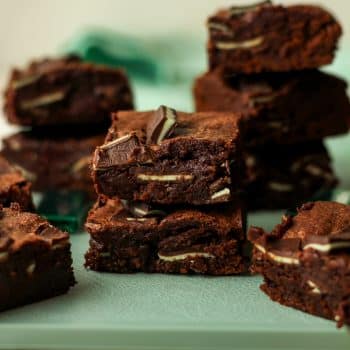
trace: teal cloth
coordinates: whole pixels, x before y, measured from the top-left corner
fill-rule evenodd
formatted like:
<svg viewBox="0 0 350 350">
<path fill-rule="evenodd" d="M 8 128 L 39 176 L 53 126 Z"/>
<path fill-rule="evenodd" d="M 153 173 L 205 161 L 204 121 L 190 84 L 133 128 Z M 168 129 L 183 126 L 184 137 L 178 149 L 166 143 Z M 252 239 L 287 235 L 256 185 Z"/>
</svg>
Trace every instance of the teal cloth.
<svg viewBox="0 0 350 350">
<path fill-rule="evenodd" d="M 61 47 L 60 51 L 66 54 L 78 54 L 83 60 L 124 68 L 132 80 L 142 80 L 154 83 L 177 83 L 190 80 L 200 71 L 205 69 L 205 52 L 204 47 L 205 43 L 198 39 L 181 36 L 170 36 L 146 39 L 144 38 L 137 38 L 107 30 L 97 29 L 92 29 L 80 32 Z"/>
</svg>

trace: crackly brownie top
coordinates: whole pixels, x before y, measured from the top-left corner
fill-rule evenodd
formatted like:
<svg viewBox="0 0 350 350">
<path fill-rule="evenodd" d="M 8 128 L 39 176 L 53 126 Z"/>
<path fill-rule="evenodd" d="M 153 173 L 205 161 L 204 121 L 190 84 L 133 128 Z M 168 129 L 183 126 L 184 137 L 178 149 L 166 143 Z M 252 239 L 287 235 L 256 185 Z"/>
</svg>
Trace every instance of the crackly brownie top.
<svg viewBox="0 0 350 350">
<path fill-rule="evenodd" d="M 245 44 L 252 47 L 259 44 L 258 41 L 264 40 L 260 35 L 265 35 L 271 32 L 277 32 L 276 35 L 284 33 L 290 35 L 290 30 L 299 30 L 303 27 L 305 28 L 304 35 L 310 37 L 329 26 L 335 26 L 338 38 L 341 34 L 341 28 L 334 17 L 327 11 L 321 7 L 309 5 L 295 5 L 289 6 L 275 5 L 270 1 L 263 1 L 255 4 L 244 6 L 234 6 L 220 10 L 208 19 L 208 26 L 213 36 L 224 38 L 232 38 L 249 39 L 251 40 Z M 254 43 L 251 39 L 254 38 Z"/>
<path fill-rule="evenodd" d="M 283 216 L 281 224 L 277 225 L 271 233 L 266 233 L 263 229 L 254 227 L 251 228 L 248 235 L 249 240 L 253 242 L 256 248 L 264 253 L 268 252 L 271 258 L 281 257 L 286 258 L 285 263 L 298 263 L 298 256 L 299 252 L 309 249 L 313 249 L 322 253 L 332 253 L 346 250 L 350 250 L 350 206 L 334 202 L 325 202 L 319 201 L 304 204 L 298 211 L 297 216 Z M 288 262 L 288 258 L 292 259 Z"/>
<path fill-rule="evenodd" d="M 0 251 L 4 254 L 7 252 L 15 252 L 27 245 L 37 245 L 44 246 L 49 249 L 56 249 L 69 244 L 69 235 L 66 233 L 59 230 L 51 225 L 44 219 L 35 214 L 25 212 L 21 212 L 19 206 L 16 204 L 12 204 L 10 208 L 4 208 L 0 207 Z"/>
<path fill-rule="evenodd" d="M 239 116 L 232 113 L 209 112 L 189 113 L 179 112 L 167 107 L 161 106 L 158 110 L 141 112 L 131 111 L 123 111 L 113 114 L 113 121 L 112 126 L 107 137 L 107 141 L 126 135 L 133 131 L 138 134 L 141 140 L 147 140 L 148 143 L 155 144 L 167 139 L 192 137 L 191 138 L 214 140 L 219 140 L 230 141 L 234 139 L 238 136 L 238 126 Z M 176 121 L 172 130 L 167 134 L 164 132 L 165 124 L 164 120 L 170 119 L 166 115 L 170 110 L 173 115 L 172 117 Z M 166 136 L 161 140 L 157 141 L 153 135 L 161 133 L 163 131 Z M 159 127 L 157 130 L 158 125 L 162 126 L 163 130 Z M 157 127 L 152 127 L 154 122 Z"/>
<path fill-rule="evenodd" d="M 12 72 L 10 87 L 17 89 L 30 85 L 40 79 L 43 75 L 50 74 L 52 75 L 52 82 L 56 81 L 58 77 L 55 76 L 56 72 L 65 71 L 70 71 L 74 72 L 81 71 L 101 71 L 122 73 L 119 69 L 110 68 L 106 66 L 91 63 L 83 62 L 79 57 L 71 55 L 72 56 L 68 56 L 57 58 L 46 58 L 31 62 L 25 69 L 14 69 Z"/>
<path fill-rule="evenodd" d="M 205 225 L 217 231 L 220 236 L 227 236 L 230 232 L 235 231 L 238 239 L 243 239 L 243 233 L 245 228 L 245 224 L 241 208 L 239 202 L 226 204 L 219 206 L 212 207 L 208 206 L 195 209 L 190 209 L 179 206 L 163 206 L 160 208 L 143 203 L 135 202 L 130 202 L 118 199 L 109 199 L 104 196 L 100 196 L 96 204 L 90 212 L 86 223 L 86 227 L 90 233 L 94 232 L 98 233 L 105 230 L 116 228 L 121 228 L 133 231 L 139 228 L 152 230 L 156 229 L 167 230 L 175 232 L 182 227 L 193 228 Z"/>
<path fill-rule="evenodd" d="M 103 170 L 110 167 L 136 163 L 143 164 L 152 163 L 154 159 L 167 158 L 186 158 L 191 151 L 200 161 L 216 158 L 217 161 L 224 162 L 236 151 L 239 138 L 240 115 L 232 113 L 207 112 L 190 114 L 176 111 L 170 107 L 161 106 L 155 111 L 138 112 L 134 111 L 118 112 L 113 115 L 113 121 L 106 138 L 105 144 L 97 148 L 94 155 L 93 164 L 94 170 Z"/>
</svg>

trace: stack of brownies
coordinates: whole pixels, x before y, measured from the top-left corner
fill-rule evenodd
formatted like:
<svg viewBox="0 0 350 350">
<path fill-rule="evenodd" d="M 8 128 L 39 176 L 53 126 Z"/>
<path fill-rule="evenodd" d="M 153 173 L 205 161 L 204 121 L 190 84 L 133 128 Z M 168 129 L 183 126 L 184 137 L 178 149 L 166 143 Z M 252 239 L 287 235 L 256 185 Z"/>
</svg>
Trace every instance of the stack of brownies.
<svg viewBox="0 0 350 350">
<path fill-rule="evenodd" d="M 86 267 L 97 271 L 128 272 L 195 273 L 217 275 L 239 274 L 245 271 L 245 262 L 241 252 L 245 237 L 245 214 L 239 200 L 242 157 L 240 151 L 240 117 L 232 113 L 203 112 L 190 114 L 179 112 L 164 106 L 154 111 L 139 112 L 131 111 L 115 113 L 104 144 L 96 149 L 93 160 L 93 177 L 99 198 L 87 219 L 86 228 L 90 235 L 90 246 L 86 256 Z"/>
<path fill-rule="evenodd" d="M 338 183 L 331 167 L 330 159 L 322 139 L 328 136 L 345 133 L 349 130 L 350 104 L 346 92 L 346 83 L 335 76 L 319 71 L 319 67 L 332 62 L 341 31 L 341 27 L 331 14 L 321 8 L 313 6 L 288 6 L 272 5 L 269 0 L 256 5 L 241 7 L 233 7 L 219 11 L 208 20 L 209 35 L 208 52 L 210 70 L 196 80 L 194 87 L 196 111 L 220 111 L 241 112 L 243 116 L 243 132 L 245 160 L 247 171 L 245 183 L 249 209 L 292 207 L 328 191 Z"/>
<path fill-rule="evenodd" d="M 45 191 L 52 189 L 79 190 L 92 194 L 94 193 L 89 171 L 91 156 L 96 146 L 102 143 L 106 131 L 110 124 L 110 112 L 114 110 L 133 108 L 131 92 L 127 78 L 122 71 L 88 63 L 84 63 L 74 56 L 57 59 L 46 59 L 31 63 L 25 70 L 13 70 L 5 95 L 5 106 L 4 111 L 10 123 L 26 127 L 23 131 L 4 139 L 2 154 L 22 172 L 25 178 L 33 183 L 34 190 Z"/>
</svg>

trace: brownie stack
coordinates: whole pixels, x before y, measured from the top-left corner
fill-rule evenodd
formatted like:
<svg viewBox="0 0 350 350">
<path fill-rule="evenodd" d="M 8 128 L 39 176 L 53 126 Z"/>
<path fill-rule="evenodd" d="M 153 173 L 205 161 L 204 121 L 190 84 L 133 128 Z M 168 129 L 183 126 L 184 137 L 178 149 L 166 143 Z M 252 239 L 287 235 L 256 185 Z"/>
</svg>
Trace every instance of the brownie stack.
<svg viewBox="0 0 350 350">
<path fill-rule="evenodd" d="M 97 271 L 122 272 L 198 273 L 216 275 L 238 274 L 246 271 L 241 249 L 245 240 L 245 215 L 239 200 L 242 156 L 240 150 L 240 117 L 232 113 L 221 113 L 215 112 L 190 114 L 179 112 L 162 105 L 158 110 L 142 112 L 128 111 L 113 114 L 113 120 L 104 144 L 96 149 L 93 160 L 93 178 L 99 198 L 87 219 L 86 228 L 90 235 L 90 247 L 86 255 L 86 267 Z"/>
<path fill-rule="evenodd" d="M 194 87 L 196 111 L 222 111 L 239 112 L 243 114 L 243 137 L 246 169 L 245 188 L 250 209 L 266 209 L 294 207 L 308 199 L 321 195 L 334 187 L 338 183 L 331 166 L 331 161 L 323 142 L 323 138 L 348 132 L 350 121 L 350 104 L 346 92 L 346 83 L 338 77 L 319 71 L 319 67 L 332 62 L 342 28 L 330 13 L 321 8 L 313 6 L 288 6 L 272 5 L 269 0 L 256 5 L 241 7 L 233 7 L 219 11 L 208 19 L 209 37 L 208 47 L 209 71 L 196 79 Z"/>
<path fill-rule="evenodd" d="M 122 71 L 101 66 L 82 62 L 79 58 L 71 56 L 58 59 L 49 59 L 33 62 L 24 70 L 13 70 L 5 94 L 5 104 L 4 111 L 10 123 L 25 127 L 25 130 L 4 139 L 3 144 L 2 154 L 22 172 L 25 178 L 33 183 L 33 189 L 39 191 L 45 191 L 53 189 L 80 190 L 94 195 L 89 169 L 91 160 L 91 156 L 96 146 L 102 143 L 106 131 L 110 124 L 110 111 L 122 109 L 129 109 L 133 107 L 132 96 L 128 80 Z"/>
</svg>

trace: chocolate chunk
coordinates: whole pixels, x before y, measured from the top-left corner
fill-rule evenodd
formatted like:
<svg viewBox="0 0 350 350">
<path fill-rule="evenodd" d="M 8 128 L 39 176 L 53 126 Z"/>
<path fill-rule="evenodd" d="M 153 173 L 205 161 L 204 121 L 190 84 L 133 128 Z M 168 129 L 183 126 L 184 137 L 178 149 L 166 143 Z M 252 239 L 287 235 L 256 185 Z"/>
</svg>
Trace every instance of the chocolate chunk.
<svg viewBox="0 0 350 350">
<path fill-rule="evenodd" d="M 152 144 L 159 144 L 163 140 L 170 136 L 174 130 L 176 126 L 177 114 L 175 110 L 165 106 L 160 106 L 155 112 L 153 118 L 150 119 L 147 128 L 147 143 Z"/>
<path fill-rule="evenodd" d="M 232 35 L 234 34 L 232 30 L 227 26 L 221 23 L 211 22 L 209 22 L 208 25 L 209 30 L 216 31 L 230 35 Z"/>
<path fill-rule="evenodd" d="M 11 87 L 16 90 L 25 87 L 34 83 L 39 80 L 40 76 L 39 74 L 34 74 L 36 75 L 32 75 L 21 78 L 17 80 L 13 80 L 11 84 Z"/>
<path fill-rule="evenodd" d="M 272 241 L 267 244 L 266 249 L 268 251 L 275 253 L 276 255 L 283 256 L 289 256 L 293 255 L 300 250 L 302 242 L 303 241 L 299 238 L 288 238 L 290 239 L 276 240 Z"/>
<path fill-rule="evenodd" d="M 102 146 L 97 148 L 94 159 L 93 163 L 95 170 L 103 169 L 114 166 L 120 164 L 128 163 L 130 159 L 134 154 L 135 149 L 140 148 L 140 143 L 138 137 L 134 134 L 128 134 L 110 142 Z"/>
<path fill-rule="evenodd" d="M 207 258 L 205 259 L 215 258 L 215 256 L 211 254 L 204 252 L 197 252 L 193 251 L 187 252 L 171 252 L 171 253 L 159 251 L 158 254 L 159 259 L 161 260 L 173 262 L 176 261 L 182 261 L 189 258 Z"/>
<path fill-rule="evenodd" d="M 244 14 L 248 12 L 254 11 L 258 9 L 263 6 L 270 5 L 272 5 L 272 1 L 268 0 L 267 1 L 263 1 L 258 3 L 242 6 L 234 6 L 230 7 L 230 12 L 231 16 L 238 16 Z"/>
<path fill-rule="evenodd" d="M 141 181 L 149 181 L 170 182 L 182 182 L 189 181 L 193 180 L 194 176 L 190 174 L 167 174 L 163 175 L 149 174 L 137 174 L 137 179 Z"/>
<path fill-rule="evenodd" d="M 44 106 L 55 103 L 61 101 L 65 98 L 65 91 L 55 91 L 57 92 L 48 93 L 40 96 L 33 99 L 27 100 L 25 100 L 20 103 L 20 107 L 24 110 L 26 110 L 38 107 Z"/>
<path fill-rule="evenodd" d="M 265 39 L 261 36 L 260 36 L 258 37 L 243 41 L 231 41 L 227 42 L 227 41 L 220 42 L 216 42 L 215 44 L 216 48 L 220 49 L 221 50 L 230 50 L 243 49 L 247 49 L 261 45 Z"/>
<path fill-rule="evenodd" d="M 332 243 L 337 242 L 343 242 L 350 241 L 350 229 L 348 230 L 343 232 L 335 233 L 330 235 L 324 236 L 326 235 L 308 235 L 304 240 L 304 246 L 311 244 L 318 244 L 323 245 Z"/>
<path fill-rule="evenodd" d="M 133 216 L 133 217 L 138 218 L 162 217 L 167 215 L 165 211 L 152 208 L 151 206 L 145 203 L 141 202 L 132 202 L 124 200 L 121 200 L 123 207 L 129 211 Z"/>
</svg>

